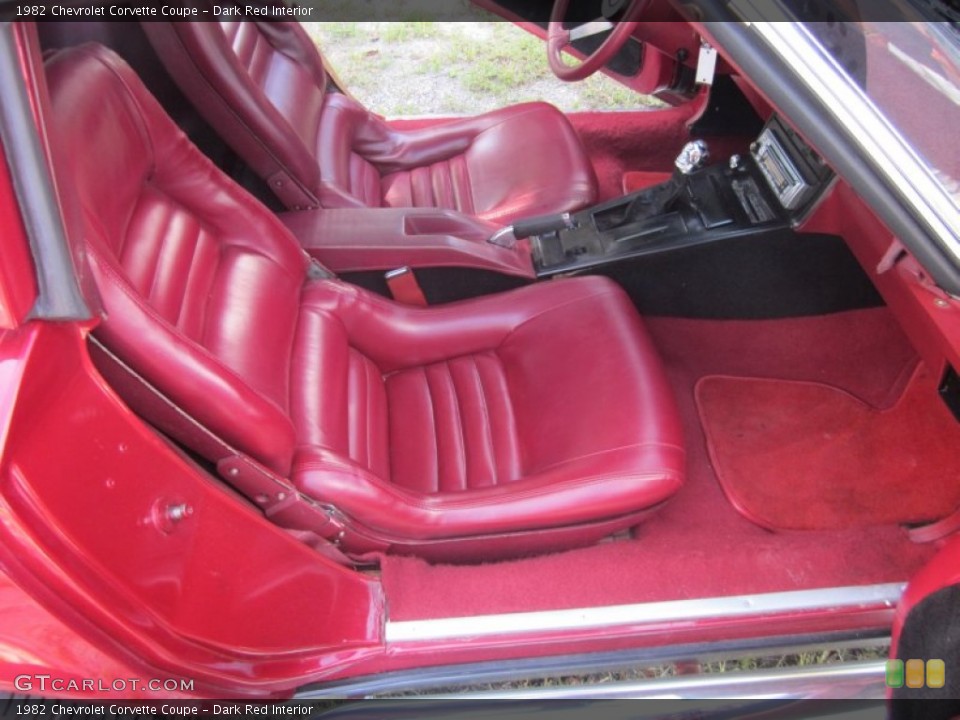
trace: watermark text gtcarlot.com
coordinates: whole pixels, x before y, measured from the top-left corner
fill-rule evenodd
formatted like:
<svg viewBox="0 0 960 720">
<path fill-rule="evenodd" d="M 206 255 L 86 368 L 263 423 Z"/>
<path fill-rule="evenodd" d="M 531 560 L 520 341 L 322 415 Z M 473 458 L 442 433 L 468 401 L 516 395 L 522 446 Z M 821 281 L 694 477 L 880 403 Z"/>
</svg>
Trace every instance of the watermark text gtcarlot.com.
<svg viewBox="0 0 960 720">
<path fill-rule="evenodd" d="M 100 678 L 63 678 L 39 674 L 22 674 L 14 677 L 14 687 L 19 692 L 100 692 L 107 693 L 130 692 L 193 692 L 195 681 L 187 679 L 168 678 L 164 679 L 158 678 L 145 679 L 141 678 L 115 678 L 111 680 Z"/>
</svg>

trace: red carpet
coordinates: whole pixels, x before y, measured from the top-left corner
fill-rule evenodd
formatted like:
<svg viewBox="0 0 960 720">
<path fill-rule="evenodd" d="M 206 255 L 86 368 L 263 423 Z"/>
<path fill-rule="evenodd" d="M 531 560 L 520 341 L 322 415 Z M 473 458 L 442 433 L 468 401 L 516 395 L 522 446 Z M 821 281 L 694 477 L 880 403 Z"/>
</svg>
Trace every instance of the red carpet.
<svg viewBox="0 0 960 720">
<path fill-rule="evenodd" d="M 641 526 L 636 538 L 545 556 L 480 566 L 431 565 L 416 559 L 386 558 L 381 569 L 391 619 L 400 620 L 567 608 L 900 581 L 906 579 L 934 554 L 934 546 L 911 543 L 903 529 L 895 525 L 830 530 L 769 532 L 746 519 L 727 501 L 710 463 L 693 393 L 696 382 L 704 376 L 722 374 L 821 382 L 840 387 L 876 406 L 888 405 L 903 392 L 905 369 L 915 367 L 915 354 L 887 310 L 880 308 L 820 317 L 767 321 L 713 321 L 650 317 L 646 322 L 664 359 L 684 423 L 688 450 L 688 479 L 677 495 Z"/>
<path fill-rule="evenodd" d="M 671 108 L 628 112 L 605 112 L 597 111 L 572 113 L 568 116 L 582 141 L 597 175 L 600 202 L 624 195 L 624 174 L 633 171 L 672 173 L 674 160 L 685 143 L 690 139 L 688 126 L 694 106 L 685 105 Z M 710 138 L 711 156 L 721 163 L 733 153 L 747 151 L 751 138 Z"/>
<path fill-rule="evenodd" d="M 960 505 L 960 428 L 937 396 L 934 378 L 921 365 L 897 404 L 881 412 L 840 389 L 817 383 L 717 376 L 702 379 L 697 385 L 696 396 L 714 468 L 730 501 L 747 517 L 765 527 L 776 529 L 812 530 L 933 521 L 950 513 Z"/>
<path fill-rule="evenodd" d="M 624 193 L 628 194 L 642 189 L 646 189 L 663 183 L 667 181 L 672 177 L 672 173 L 663 172 L 641 171 L 628 171 L 623 175 L 622 184 Z"/>
</svg>

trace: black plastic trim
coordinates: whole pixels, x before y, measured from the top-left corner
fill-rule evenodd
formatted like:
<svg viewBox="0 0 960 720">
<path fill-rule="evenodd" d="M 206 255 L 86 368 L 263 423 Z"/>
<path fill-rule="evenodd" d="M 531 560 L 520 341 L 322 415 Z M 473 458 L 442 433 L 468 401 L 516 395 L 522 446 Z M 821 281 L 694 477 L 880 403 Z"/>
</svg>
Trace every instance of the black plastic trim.
<svg viewBox="0 0 960 720">
<path fill-rule="evenodd" d="M 940 383 L 938 390 L 940 397 L 951 412 L 956 420 L 960 422 L 960 376 L 952 365 L 947 365 L 946 369 Z"/>
</svg>

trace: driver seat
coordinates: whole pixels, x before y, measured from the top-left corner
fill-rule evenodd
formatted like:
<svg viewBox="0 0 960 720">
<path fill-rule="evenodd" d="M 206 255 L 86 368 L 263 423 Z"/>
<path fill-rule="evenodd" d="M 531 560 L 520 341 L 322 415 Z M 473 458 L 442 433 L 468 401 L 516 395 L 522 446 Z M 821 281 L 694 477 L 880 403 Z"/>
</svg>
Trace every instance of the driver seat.
<svg viewBox="0 0 960 720">
<path fill-rule="evenodd" d="M 316 46 L 298 22 L 261 22 L 245 20 L 214 22 L 146 22 L 142 27 L 169 73 L 203 117 L 289 208 L 431 207 L 453 210 L 493 223 L 508 224 L 522 217 L 574 211 L 593 203 L 597 196 L 596 178 L 580 140 L 566 117 L 553 106 L 540 102 L 524 103 L 483 114 L 409 130 L 399 129 L 333 87 Z"/>
</svg>

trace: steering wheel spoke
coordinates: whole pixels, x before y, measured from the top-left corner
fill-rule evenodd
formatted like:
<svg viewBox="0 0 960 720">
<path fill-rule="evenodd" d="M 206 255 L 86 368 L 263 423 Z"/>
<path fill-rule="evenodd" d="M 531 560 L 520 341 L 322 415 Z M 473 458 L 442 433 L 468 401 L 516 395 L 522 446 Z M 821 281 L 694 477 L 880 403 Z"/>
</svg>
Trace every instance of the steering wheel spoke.
<svg viewBox="0 0 960 720">
<path fill-rule="evenodd" d="M 600 19 L 582 24 L 576 27 L 569 29 L 569 42 L 573 42 L 580 39 L 603 33 L 612 29 L 615 27 L 614 23 L 605 19 Z"/>
<path fill-rule="evenodd" d="M 558 78 L 565 81 L 575 81 L 584 79 L 597 71 L 612 59 L 629 38 L 639 24 L 633 18 L 639 17 L 651 0 L 632 0 L 623 16 L 623 20 L 615 23 L 603 18 L 578 25 L 572 29 L 563 28 L 563 18 L 570 0 L 555 0 L 548 29 L 548 60 L 551 69 Z M 574 41 L 607 32 L 612 31 L 596 50 L 577 65 L 568 65 L 563 58 L 563 50 Z"/>
</svg>

